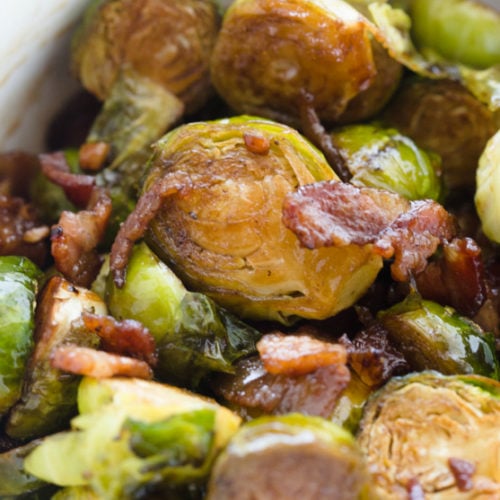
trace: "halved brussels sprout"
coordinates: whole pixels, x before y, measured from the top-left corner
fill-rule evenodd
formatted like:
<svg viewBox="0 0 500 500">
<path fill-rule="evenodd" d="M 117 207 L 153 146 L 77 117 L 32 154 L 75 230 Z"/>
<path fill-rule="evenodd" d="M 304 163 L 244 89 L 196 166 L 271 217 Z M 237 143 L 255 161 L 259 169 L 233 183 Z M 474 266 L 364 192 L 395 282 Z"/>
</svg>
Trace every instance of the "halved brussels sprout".
<svg viewBox="0 0 500 500">
<path fill-rule="evenodd" d="M 274 417 L 262 417 L 245 424 L 239 430 L 231 439 L 226 448 L 217 459 L 210 479 L 207 496 L 208 500 L 231 500 L 236 498 L 246 500 L 258 498 L 264 500 L 288 499 L 315 500 L 321 498 L 327 498 L 339 500 L 358 500 L 371 498 L 369 485 L 370 479 L 363 457 L 352 435 L 340 427 L 322 418 L 295 414 Z"/>
<path fill-rule="evenodd" d="M 420 149 L 409 137 L 405 137 L 395 129 L 383 127 L 377 124 L 361 124 L 347 126 L 333 130 L 332 135 L 346 161 L 346 165 L 352 175 L 350 182 L 355 185 L 372 187 L 389 190 L 398 193 L 411 200 L 428 198 L 436 200 L 440 197 L 440 170 L 441 160 L 437 155 Z"/>
<path fill-rule="evenodd" d="M 431 372 L 426 372 L 393 379 L 372 397 L 366 405 L 357 440 L 367 459 L 373 482 L 374 494 L 385 500 L 397 500 L 406 499 L 413 488 L 420 490 L 420 496 L 430 500 L 486 498 L 497 498 L 500 493 L 500 479 L 498 473 L 498 451 L 500 447 L 500 383 L 491 379 L 476 375 L 463 375 L 447 376 Z"/>
<path fill-rule="evenodd" d="M 117 378 L 99 380 L 85 377 L 80 384 L 78 395 L 79 415 L 72 420 L 72 430 L 48 437 L 25 458 L 25 469 L 31 474 L 51 483 L 61 486 L 79 487 L 86 486 L 99 498 L 114 499 L 131 499 L 149 490 L 162 492 L 167 495 L 170 488 L 185 487 L 202 487 L 207 478 L 214 458 L 238 428 L 240 420 L 236 415 L 212 401 L 176 388 L 149 381 Z"/>
<path fill-rule="evenodd" d="M 479 160 L 479 165 L 476 174 L 476 181 L 475 204 L 477 212 L 481 221 L 482 229 L 486 236 L 495 242 L 500 243 L 500 129 L 488 142 Z"/>
<path fill-rule="evenodd" d="M 452 307 L 444 307 L 434 302 L 422 299 L 416 294 L 410 294 L 405 300 L 384 311 L 380 311 L 377 316 L 388 332 L 390 340 L 405 357 L 414 371 L 435 370 L 448 375 L 474 373 L 499 379 L 499 368 L 495 350 L 495 340 L 492 334 L 483 332 L 480 327 L 467 318 L 459 315 Z"/>
<path fill-rule="evenodd" d="M 220 94 L 237 112 L 264 116 L 296 126 L 300 123 L 300 105 L 305 95 L 312 97 L 312 104 L 322 122 L 356 121 L 372 116 L 381 109 L 397 86 L 401 73 L 401 65 L 390 58 L 385 50 L 370 35 L 375 28 L 365 17 L 344 1 L 304 0 L 300 2 L 289 0 L 235 0 L 226 12 L 211 60 L 211 75 L 214 85 Z"/>
<path fill-rule="evenodd" d="M 35 311 L 39 282 L 43 272 L 35 264 L 25 257 L 11 256 L 0 256 L 0 351 L 2 355 L 0 363 L 0 415 L 4 414 L 17 400 L 20 396 L 25 368 L 33 346 L 33 331 L 35 324 Z"/>
<path fill-rule="evenodd" d="M 351 305 L 363 294 L 374 280 L 382 264 L 381 258 L 371 253 L 369 248 L 353 245 L 338 248 L 304 249 L 294 234 L 285 227 L 281 219 L 282 204 L 286 194 L 302 185 L 322 180 L 336 180 L 335 175 L 320 152 L 293 129 L 277 123 L 250 117 L 235 117 L 211 122 L 191 123 L 178 128 L 156 143 L 151 171 L 145 182 L 143 196 L 157 183 L 167 184 L 170 177 L 177 192 L 163 198 L 158 212 L 150 224 L 146 237 L 152 248 L 165 260 L 188 287 L 206 294 L 241 317 L 274 320 L 289 323 L 298 317 L 311 318 L 326 318 Z"/>
</svg>

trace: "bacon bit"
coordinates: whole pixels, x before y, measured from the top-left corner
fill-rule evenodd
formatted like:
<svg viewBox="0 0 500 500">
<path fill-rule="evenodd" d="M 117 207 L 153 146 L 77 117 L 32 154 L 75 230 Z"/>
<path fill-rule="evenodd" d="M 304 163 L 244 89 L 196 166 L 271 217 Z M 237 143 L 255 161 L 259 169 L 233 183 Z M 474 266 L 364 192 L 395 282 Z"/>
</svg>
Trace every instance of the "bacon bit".
<svg viewBox="0 0 500 500">
<path fill-rule="evenodd" d="M 310 373 L 321 367 L 337 364 L 345 364 L 347 360 L 347 352 L 344 346 L 323 341 L 307 335 L 287 335 L 280 333 L 270 333 L 263 336 L 257 343 L 257 349 L 267 372 L 276 375 L 296 376 Z"/>
<path fill-rule="evenodd" d="M 250 132 L 244 132 L 243 137 L 246 148 L 251 152 L 255 154 L 264 155 L 268 155 L 270 148 L 270 141 L 266 137 L 259 133 L 254 131 Z"/>
<path fill-rule="evenodd" d="M 476 471 L 476 465 L 469 461 L 462 459 L 449 457 L 448 461 L 448 465 L 455 479 L 458 489 L 463 492 L 468 491 L 472 489 L 474 485 L 473 480 L 473 476 Z"/>
<path fill-rule="evenodd" d="M 53 226 L 51 232 L 51 249 L 57 270 L 63 274 L 67 279 L 77 285 L 87 287 L 91 284 L 97 275 L 102 263 L 96 248 L 103 239 L 112 208 L 112 203 L 104 188 L 94 187 L 87 209 L 75 213 L 67 211 L 62 212 L 58 224 Z"/>
<path fill-rule="evenodd" d="M 406 487 L 408 494 L 408 500 L 425 500 L 425 493 L 422 486 L 417 478 L 412 478 L 407 483 Z"/>
<path fill-rule="evenodd" d="M 124 355 L 145 361 L 151 366 L 155 366 L 158 360 L 156 350 L 155 339 L 146 327 L 139 322 L 131 319 L 127 319 L 119 321 L 111 316 L 98 315 L 84 312 L 82 315 L 82 320 L 85 327 L 99 336 L 101 340 L 101 348 L 106 351 L 116 354 Z"/>
<path fill-rule="evenodd" d="M 68 199 L 78 207 L 82 208 L 87 206 L 91 197 L 95 183 L 95 177 L 87 175 L 75 174 L 71 173 L 65 157 L 61 151 L 49 154 L 41 154 L 39 157 L 41 164 L 42 171 L 49 180 L 61 187 L 64 191 Z"/>
<path fill-rule="evenodd" d="M 302 245 L 310 249 L 330 246 L 363 245 L 372 244 L 373 252 L 387 259 L 395 257 L 390 270 L 395 281 L 407 281 L 411 272 L 421 272 L 427 264 L 427 258 L 433 254 L 440 242 L 452 240 L 456 233 L 455 219 L 441 205 L 431 200 L 422 200 L 411 202 L 396 194 L 372 188 L 360 188 L 342 182 L 326 181 L 305 185 L 286 196 L 283 205 L 283 223 L 297 235 Z"/>
<path fill-rule="evenodd" d="M 67 345 L 56 348 L 51 357 L 51 363 L 52 367 L 75 374 L 97 378 L 107 378 L 115 376 L 125 376 L 146 379 L 152 379 L 153 373 L 149 365 L 143 361 L 123 356 L 121 356 L 85 347 L 81 347 L 74 345 Z"/>
<path fill-rule="evenodd" d="M 79 164 L 83 169 L 93 171 L 98 171 L 102 169 L 109 155 L 111 149 L 110 144 L 102 141 L 98 142 L 92 142 L 84 143 L 79 149 Z"/>
<path fill-rule="evenodd" d="M 125 274 L 127 265 L 135 242 L 143 236 L 146 230 L 148 225 L 162 207 L 163 200 L 179 192 L 187 186 L 191 185 L 191 180 L 187 174 L 183 172 L 174 172 L 159 178 L 139 199 L 134 210 L 132 212 L 121 226 L 111 248 L 110 259 L 110 268 L 112 272 L 115 285 L 119 288 L 122 288 L 125 282 Z"/>
</svg>

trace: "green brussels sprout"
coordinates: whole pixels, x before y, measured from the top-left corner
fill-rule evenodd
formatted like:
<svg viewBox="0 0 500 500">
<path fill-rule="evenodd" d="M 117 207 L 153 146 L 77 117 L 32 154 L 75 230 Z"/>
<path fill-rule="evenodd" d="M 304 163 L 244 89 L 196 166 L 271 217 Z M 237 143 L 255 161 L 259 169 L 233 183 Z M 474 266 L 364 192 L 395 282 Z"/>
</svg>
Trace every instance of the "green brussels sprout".
<svg viewBox="0 0 500 500">
<path fill-rule="evenodd" d="M 352 175 L 350 182 L 358 186 L 367 186 L 396 192 L 411 200 L 428 198 L 436 200 L 440 197 L 440 158 L 435 154 L 422 150 L 409 138 L 401 134 L 397 130 L 390 128 L 383 128 L 376 124 L 362 124 L 358 125 L 350 125 L 334 130 L 332 135 L 346 161 L 347 167 Z"/>
<path fill-rule="evenodd" d="M 155 216 L 147 206 L 147 215 L 152 217 L 145 240 L 163 261 L 167 262 L 188 288 L 206 294 L 222 306 L 244 318 L 267 319 L 290 323 L 299 317 L 319 319 L 329 317 L 353 304 L 373 282 L 382 265 L 382 260 L 366 247 L 356 245 L 310 250 L 303 248 L 294 234 L 285 227 L 281 219 L 281 207 L 286 194 L 304 184 L 322 180 L 335 180 L 336 176 L 320 152 L 292 128 L 270 121 L 244 116 L 210 122 L 189 123 L 176 129 L 157 142 L 150 172 L 144 184 L 143 197 L 160 182 L 165 185 L 171 181 L 177 192 L 163 198 Z M 120 277 L 114 262 L 120 261 L 111 251 L 111 269 Z M 125 231 L 114 243 L 119 247 L 119 239 L 131 240 Z"/>
<path fill-rule="evenodd" d="M 476 190 L 474 199 L 477 212 L 481 222 L 482 229 L 486 236 L 496 243 L 500 243 L 500 195 L 499 191 L 500 181 L 500 131 L 497 131 L 489 141 L 480 157 L 476 175 Z"/>
<path fill-rule="evenodd" d="M 87 487 L 99 498 L 105 498 L 110 500 L 136 498 L 141 491 L 156 490 L 168 492 L 169 488 L 197 486 L 202 487 L 208 476 L 213 460 L 237 429 L 240 423 L 239 417 L 212 401 L 176 388 L 150 381 L 117 378 L 103 379 L 84 378 L 79 386 L 78 397 L 79 415 L 72 420 L 72 430 L 46 437 L 25 459 L 25 468 L 28 473 L 53 484 L 70 487 Z"/>
<path fill-rule="evenodd" d="M 329 498 L 341 500 L 357 500 L 371 498 L 369 494 L 369 475 L 362 455 L 352 435 L 340 427 L 322 418 L 295 414 L 289 414 L 283 416 L 261 417 L 243 425 L 230 440 L 226 448 L 217 459 L 212 472 L 208 488 L 207 500 L 227 500 L 237 498 L 243 500 L 258 498 L 264 500 L 295 498 L 310 500 L 321 498 Z"/>
<path fill-rule="evenodd" d="M 105 102 L 103 109 L 94 124 L 88 138 L 89 143 L 104 141 L 111 145 L 111 157 L 117 165 L 126 157 L 147 146 L 180 118 L 184 112 L 191 113 L 200 108 L 211 94 L 211 88 L 208 69 L 209 59 L 218 29 L 218 16 L 215 4 L 209 0 L 99 0 L 91 3 L 80 27 L 74 37 L 72 49 L 72 68 L 86 89 Z"/>
<path fill-rule="evenodd" d="M 458 188 L 474 188 L 476 170 L 479 158 L 487 142 L 497 129 L 495 114 L 461 84 L 448 79 L 436 80 L 419 77 L 413 77 L 403 81 L 395 95 L 384 111 L 383 118 L 385 122 L 413 140 L 421 147 L 436 153 L 441 157 L 443 182 L 449 193 Z"/>
<path fill-rule="evenodd" d="M 111 313 L 118 318 L 126 318 L 138 320 L 149 329 L 155 338 L 159 357 L 155 373 L 160 377 L 178 385 L 195 387 L 204 375 L 211 372 L 234 372 L 233 364 L 236 360 L 256 351 L 255 343 L 260 337 L 260 333 L 218 306 L 210 299 L 202 294 L 187 291 L 182 283 L 174 274 L 144 243 L 139 243 L 134 249 L 128 268 L 127 280 L 123 288 L 117 288 L 110 277 L 107 281 L 106 298 Z"/>
<path fill-rule="evenodd" d="M 342 0 L 331 1 L 305 0 L 300 2 L 289 0 L 236 0 L 226 11 L 211 59 L 211 76 L 215 88 L 236 112 L 264 116 L 296 127 L 300 125 L 300 106 L 305 94 L 312 98 L 312 104 L 322 122 L 331 123 L 358 121 L 372 116 L 380 110 L 390 97 L 397 86 L 401 75 L 401 65 L 392 59 L 372 36 L 371 32 L 376 28 L 359 12 Z"/>
<path fill-rule="evenodd" d="M 20 397 L 23 378 L 27 361 L 33 347 L 33 331 L 35 323 L 35 311 L 39 280 L 42 276 L 41 270 L 27 258 L 15 256 L 0 256 L 0 350 L 2 357 L 0 364 L 0 415 L 4 414 Z"/>
<path fill-rule="evenodd" d="M 390 340 L 403 354 L 413 369 L 417 371 L 435 370 L 448 375 L 474 373 L 498 379 L 500 373 L 495 351 L 495 341 L 493 335 L 482 331 L 480 327 L 467 318 L 460 315 L 453 309 L 428 300 L 423 300 L 416 294 L 410 294 L 405 300 L 384 311 L 380 311 L 377 316 L 388 332 Z"/>
<path fill-rule="evenodd" d="M 27 363 L 21 397 L 11 409 L 6 420 L 5 431 L 10 437 L 21 439 L 29 439 L 41 436 L 65 427 L 76 410 L 76 392 L 80 377 L 63 372 L 51 366 L 51 355 L 55 348 L 66 343 L 72 343 L 89 346 L 98 344 L 99 339 L 74 322 L 85 312 L 100 314 L 106 314 L 106 305 L 94 292 L 73 285 L 57 275 L 48 280 L 42 291 L 36 313 L 35 346 Z"/>
<path fill-rule="evenodd" d="M 371 397 L 366 406 L 357 439 L 359 444 L 367 459 L 372 478 L 373 492 L 376 497 L 391 500 L 407 499 L 412 488 L 418 486 L 421 493 L 428 500 L 450 498 L 496 498 L 500 490 L 500 483 L 498 475 L 498 451 L 500 444 L 500 383 L 480 375 L 460 375 L 448 376 L 431 372 L 426 372 L 393 379 Z"/>
<path fill-rule="evenodd" d="M 500 24 L 500 10 L 498 6 L 489 5 L 477 0 L 413 0 L 410 6 L 410 13 L 412 21 L 412 35 L 418 47 L 433 49 L 447 59 L 465 64 L 473 67 L 484 68 L 500 63 L 500 32 L 498 28 Z"/>
</svg>

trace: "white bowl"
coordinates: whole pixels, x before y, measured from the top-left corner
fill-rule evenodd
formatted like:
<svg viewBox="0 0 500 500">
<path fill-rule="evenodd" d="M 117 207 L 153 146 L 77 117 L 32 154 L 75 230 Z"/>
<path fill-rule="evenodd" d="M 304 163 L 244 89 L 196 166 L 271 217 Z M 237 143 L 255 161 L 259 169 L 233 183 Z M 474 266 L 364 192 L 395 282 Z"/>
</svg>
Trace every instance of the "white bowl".
<svg viewBox="0 0 500 500">
<path fill-rule="evenodd" d="M 84 8 L 88 4 L 88 0 L 17 0 L 13 2 L 2 0 L 0 24 L 0 151 L 19 149 L 31 152 L 43 152 L 46 127 L 57 111 L 63 107 L 65 101 L 80 87 L 69 71 L 69 50 L 71 36 Z"/>
</svg>

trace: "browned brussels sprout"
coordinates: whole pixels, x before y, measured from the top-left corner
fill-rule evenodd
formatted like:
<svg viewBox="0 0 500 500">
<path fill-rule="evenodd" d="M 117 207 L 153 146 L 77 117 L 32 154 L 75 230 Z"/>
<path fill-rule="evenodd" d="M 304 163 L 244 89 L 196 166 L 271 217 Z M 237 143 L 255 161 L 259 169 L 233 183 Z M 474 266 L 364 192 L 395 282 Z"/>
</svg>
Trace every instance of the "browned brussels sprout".
<svg viewBox="0 0 500 500">
<path fill-rule="evenodd" d="M 304 96 L 309 96 L 321 122 L 344 122 L 364 119 L 373 115 L 385 104 L 399 82 L 401 68 L 374 39 L 371 32 L 376 28 L 348 3 L 341 0 L 324 1 L 316 0 L 293 1 L 263 0 L 236 0 L 226 12 L 211 60 L 212 81 L 220 94 L 237 112 L 264 116 L 296 126 L 300 124 L 300 109 Z"/>
<path fill-rule="evenodd" d="M 321 154 L 293 129 L 274 122 L 248 117 L 236 117 L 219 121 L 191 123 L 178 128 L 156 143 L 152 167 L 144 185 L 144 190 L 137 207 L 122 227 L 112 249 L 110 262 L 117 285 L 122 286 L 131 241 L 141 236 L 141 225 L 150 227 L 145 237 L 161 258 L 168 262 L 188 287 L 207 294 L 220 304 L 245 318 L 270 319 L 288 323 L 299 317 L 310 318 L 326 318 L 351 305 L 363 294 L 374 280 L 382 264 L 381 258 L 371 253 L 368 247 L 355 245 L 309 250 L 302 247 L 295 235 L 284 226 L 281 215 L 283 201 L 286 194 L 302 185 L 321 180 L 335 180 L 335 175 Z"/>
<path fill-rule="evenodd" d="M 231 500 L 235 498 L 243 500 L 260 499 L 264 500 L 289 499 L 314 500 L 321 498 L 340 500 L 360 500 L 370 498 L 369 474 L 363 457 L 356 442 L 351 434 L 335 424 L 323 419 L 299 414 L 290 414 L 277 417 L 262 417 L 242 426 L 230 440 L 227 447 L 218 458 L 213 469 L 208 489 L 207 500 Z"/>
<path fill-rule="evenodd" d="M 460 83 L 449 80 L 434 80 L 423 78 L 411 78 L 404 82 L 384 112 L 384 119 L 402 133 L 412 138 L 419 146 L 438 153 L 442 160 L 443 181 L 448 190 L 459 188 L 473 188 L 478 160 L 488 140 L 494 133 L 497 127 L 493 112 L 476 98 Z"/>
<path fill-rule="evenodd" d="M 497 381 L 477 375 L 463 375 L 445 376 L 431 371 L 393 379 L 369 400 L 366 406 L 357 439 L 367 459 L 372 476 L 374 495 L 385 500 L 399 500 L 411 498 L 424 498 L 428 500 L 498 498 L 500 491 L 500 482 L 498 474 L 498 452 L 500 445 L 500 385 Z"/>
</svg>

